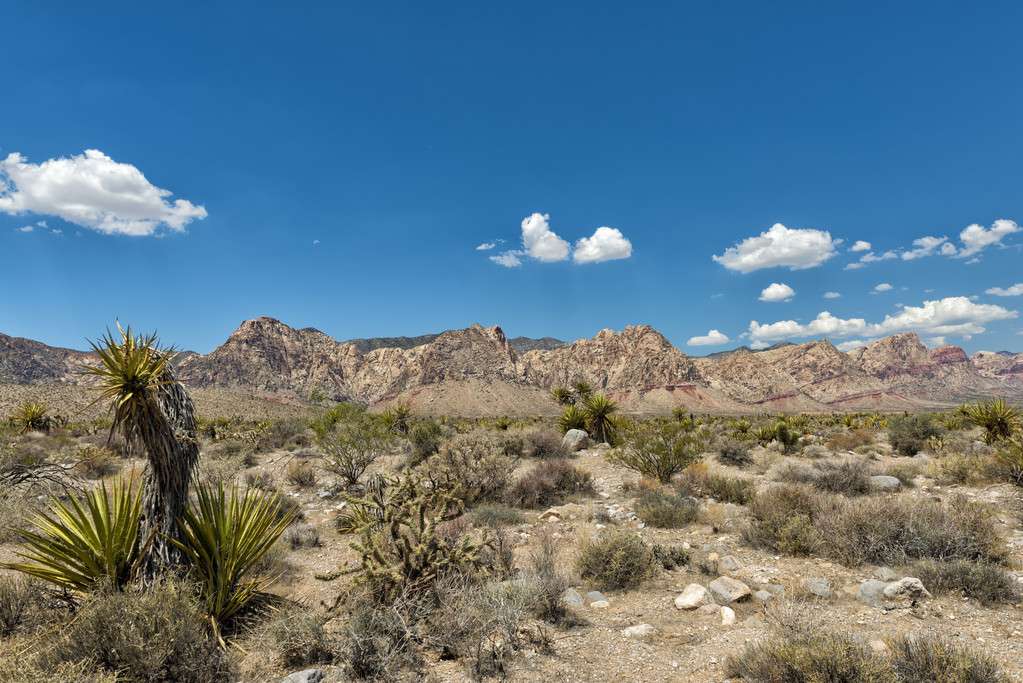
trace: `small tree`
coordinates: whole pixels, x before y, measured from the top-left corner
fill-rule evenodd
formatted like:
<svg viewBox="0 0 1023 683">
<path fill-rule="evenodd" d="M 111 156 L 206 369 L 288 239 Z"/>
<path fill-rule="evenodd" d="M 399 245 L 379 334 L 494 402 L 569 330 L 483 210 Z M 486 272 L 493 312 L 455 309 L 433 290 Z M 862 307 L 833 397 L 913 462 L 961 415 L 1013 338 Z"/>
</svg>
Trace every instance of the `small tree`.
<svg viewBox="0 0 1023 683">
<path fill-rule="evenodd" d="M 620 450 L 609 452 L 608 459 L 611 463 L 620 465 L 648 477 L 654 478 L 663 483 L 669 483 L 674 475 L 703 459 L 701 454 L 709 449 L 713 440 L 713 434 L 707 429 L 688 431 L 676 423 L 665 423 L 655 424 L 647 423 L 638 428 L 626 446 Z"/>
<path fill-rule="evenodd" d="M 378 421 L 358 417 L 338 422 L 319 440 L 319 444 L 326 457 L 325 468 L 340 475 L 348 489 L 354 487 L 371 464 L 387 450 L 388 436 L 383 425 Z"/>
</svg>

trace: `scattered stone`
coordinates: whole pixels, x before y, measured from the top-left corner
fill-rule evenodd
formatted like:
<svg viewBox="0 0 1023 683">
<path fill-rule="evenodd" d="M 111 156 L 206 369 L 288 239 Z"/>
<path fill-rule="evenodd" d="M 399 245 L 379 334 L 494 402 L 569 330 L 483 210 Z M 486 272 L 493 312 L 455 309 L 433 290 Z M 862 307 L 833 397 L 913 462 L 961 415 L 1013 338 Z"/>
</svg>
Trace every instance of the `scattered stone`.
<svg viewBox="0 0 1023 683">
<path fill-rule="evenodd" d="M 720 611 L 721 607 L 716 604 L 707 604 L 700 607 L 697 611 L 698 614 L 707 616 L 711 616 L 716 614 Z"/>
<path fill-rule="evenodd" d="M 749 617 L 743 622 L 743 626 L 747 628 L 756 629 L 761 629 L 766 626 L 765 622 L 760 619 L 756 617 Z"/>
<path fill-rule="evenodd" d="M 906 577 L 890 584 L 885 588 L 883 593 L 885 597 L 891 600 L 907 599 L 914 601 L 921 598 L 928 598 L 932 596 L 925 588 L 922 583 L 918 578 Z"/>
<path fill-rule="evenodd" d="M 566 432 L 563 438 L 563 444 L 572 452 L 576 452 L 585 448 L 589 445 L 589 437 L 585 431 L 577 429 L 571 429 Z"/>
<path fill-rule="evenodd" d="M 784 596 L 786 591 L 786 587 L 778 584 L 768 584 L 765 589 L 778 596 Z"/>
<path fill-rule="evenodd" d="M 735 624 L 736 616 L 734 610 L 728 607 L 721 607 L 720 612 L 721 618 L 721 622 L 723 626 L 731 626 Z"/>
<path fill-rule="evenodd" d="M 812 578 L 807 580 L 805 584 L 807 589 L 812 595 L 825 599 L 831 598 L 831 586 L 828 580 L 821 578 Z"/>
<path fill-rule="evenodd" d="M 586 600 L 590 603 L 598 601 L 607 601 L 606 597 L 602 595 L 599 591 L 591 591 L 586 594 Z"/>
<path fill-rule="evenodd" d="M 891 569 L 887 567 L 880 567 L 875 570 L 873 574 L 875 578 L 881 581 L 888 582 L 894 581 L 898 578 L 896 573 Z"/>
<path fill-rule="evenodd" d="M 750 588 L 743 583 L 730 577 L 725 576 L 721 576 L 708 585 L 708 589 L 714 596 L 717 602 L 726 605 L 749 598 L 752 594 Z"/>
<path fill-rule="evenodd" d="M 687 586 L 683 592 L 675 598 L 674 604 L 677 609 L 682 610 L 691 610 L 696 609 L 703 605 L 713 603 L 713 598 L 709 591 L 701 585 L 693 583 Z"/>
<path fill-rule="evenodd" d="M 856 595 L 857 600 L 872 607 L 877 607 L 883 605 L 883 597 L 889 583 L 872 579 L 862 583 Z"/>
<path fill-rule="evenodd" d="M 590 604 L 590 608 L 595 609 L 605 609 L 610 607 L 610 603 L 606 600 L 601 600 L 599 601 L 595 601 Z"/>
<path fill-rule="evenodd" d="M 722 569 L 726 571 L 734 571 L 741 568 L 743 566 L 740 560 L 731 555 L 726 555 L 720 559 L 719 566 Z"/>
<path fill-rule="evenodd" d="M 871 487 L 877 491 L 888 492 L 892 492 L 900 490 L 902 485 L 901 481 L 895 477 L 884 475 L 877 475 L 869 477 Z"/>
<path fill-rule="evenodd" d="M 569 587 L 562 594 L 561 599 L 567 604 L 576 607 L 582 607 L 584 604 L 584 599 L 582 595 L 573 588 Z"/>
<path fill-rule="evenodd" d="M 716 552 L 710 552 L 705 559 L 709 562 L 719 562 L 720 555 Z"/>
<path fill-rule="evenodd" d="M 317 496 L 321 499 L 327 499 L 333 497 L 334 494 L 332 490 L 328 488 L 320 488 L 317 493 Z"/>
<path fill-rule="evenodd" d="M 889 649 L 887 645 L 883 640 L 876 639 L 869 642 L 869 646 L 873 651 L 878 652 L 884 652 Z"/>
<path fill-rule="evenodd" d="M 654 627 L 646 623 L 637 625 L 626 628 L 622 631 L 623 635 L 633 640 L 642 640 L 653 634 L 655 630 Z"/>
<path fill-rule="evenodd" d="M 757 602 L 764 603 L 777 599 L 775 595 L 768 591 L 764 590 L 758 590 L 752 595 Z"/>
<path fill-rule="evenodd" d="M 326 674 L 325 670 L 317 668 L 313 668 L 293 673 L 287 676 L 283 679 L 282 683 L 320 683 L 325 678 Z"/>
<path fill-rule="evenodd" d="M 702 552 L 707 553 L 712 552 L 714 549 L 713 545 L 709 544 L 705 544 L 702 548 Z"/>
</svg>

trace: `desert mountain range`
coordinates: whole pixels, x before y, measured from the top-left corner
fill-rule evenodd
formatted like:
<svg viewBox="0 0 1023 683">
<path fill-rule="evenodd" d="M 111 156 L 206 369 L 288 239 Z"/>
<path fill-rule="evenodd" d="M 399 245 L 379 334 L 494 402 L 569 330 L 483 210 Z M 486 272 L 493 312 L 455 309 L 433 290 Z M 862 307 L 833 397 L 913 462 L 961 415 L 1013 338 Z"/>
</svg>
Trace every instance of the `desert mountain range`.
<svg viewBox="0 0 1023 683">
<path fill-rule="evenodd" d="M 947 345 L 929 350 L 914 333 L 896 334 L 844 353 L 826 339 L 802 344 L 786 344 L 755 352 L 747 348 L 705 357 L 690 357 L 649 326 L 630 326 L 622 331 L 601 330 L 595 337 L 568 344 L 551 338 L 508 340 L 500 327 L 478 326 L 415 338 L 338 341 L 312 328 L 294 329 L 270 317 L 246 321 L 209 355 L 186 353 L 177 363 L 178 374 L 195 387 L 239 389 L 279 399 L 305 400 L 318 388 L 334 399 L 376 404 L 409 398 L 423 414 L 520 415 L 550 412 L 555 408 L 549 397 L 551 388 L 583 381 L 619 400 L 626 411 L 663 414 L 678 405 L 697 412 L 896 410 L 951 406 L 971 398 L 997 395 L 1023 399 L 1023 354 L 980 352 L 969 358 L 961 348 Z M 0 383 L 42 385 L 80 383 L 79 367 L 94 360 L 90 354 L 0 334 Z"/>
</svg>

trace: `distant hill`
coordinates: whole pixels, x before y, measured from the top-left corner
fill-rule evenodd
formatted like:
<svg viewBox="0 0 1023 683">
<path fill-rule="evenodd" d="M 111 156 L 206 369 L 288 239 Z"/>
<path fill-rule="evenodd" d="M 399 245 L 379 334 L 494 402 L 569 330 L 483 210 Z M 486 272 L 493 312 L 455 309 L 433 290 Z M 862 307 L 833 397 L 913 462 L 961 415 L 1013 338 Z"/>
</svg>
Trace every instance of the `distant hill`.
<svg viewBox="0 0 1023 683">
<path fill-rule="evenodd" d="M 364 354 L 380 348 L 395 348 L 406 350 L 434 342 L 441 334 L 428 334 L 415 337 L 400 337 L 357 339 L 349 340 L 345 343 L 353 345 Z M 507 340 L 514 351 L 521 354 L 533 350 L 549 350 L 569 347 L 570 343 L 551 337 L 536 339 L 521 336 Z M 307 328 L 303 331 L 319 331 L 314 328 Z"/>
</svg>

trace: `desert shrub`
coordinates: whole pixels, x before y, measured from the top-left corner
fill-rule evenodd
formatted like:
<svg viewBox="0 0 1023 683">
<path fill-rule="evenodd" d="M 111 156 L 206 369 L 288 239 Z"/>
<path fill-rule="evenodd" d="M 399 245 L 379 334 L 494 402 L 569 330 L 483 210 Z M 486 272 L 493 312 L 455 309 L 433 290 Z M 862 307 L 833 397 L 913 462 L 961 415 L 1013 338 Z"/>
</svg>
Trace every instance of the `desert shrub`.
<svg viewBox="0 0 1023 683">
<path fill-rule="evenodd" d="M 356 595 L 351 598 L 345 606 L 344 613 L 347 617 L 339 632 L 336 658 L 346 678 L 357 680 L 392 681 L 417 680 L 415 672 L 422 671 L 423 666 L 421 652 L 408 630 L 423 620 L 418 601 L 408 602 L 400 599 L 389 605 L 381 605 L 372 596 Z"/>
<path fill-rule="evenodd" d="M 557 504 L 563 500 L 565 496 L 593 491 L 592 478 L 590 474 L 572 465 L 564 459 L 542 461 L 524 474 L 504 492 L 504 501 L 508 504 L 526 508 L 544 507 Z"/>
<path fill-rule="evenodd" d="M 598 537 L 581 542 L 576 562 L 576 567 L 582 578 L 591 580 L 601 588 L 610 589 L 622 589 L 634 587 L 650 576 L 654 565 L 654 555 L 650 547 L 636 534 L 624 531 L 604 531 Z"/>
<path fill-rule="evenodd" d="M 657 490 L 652 490 L 642 495 L 634 506 L 635 513 L 644 523 L 661 528 L 679 528 L 696 520 L 699 510 L 699 502 L 694 498 L 686 496 L 685 497 Z"/>
<path fill-rule="evenodd" d="M 322 545 L 319 533 L 317 527 L 312 524 L 291 525 L 282 536 L 283 543 L 293 550 L 297 550 L 304 547 L 319 547 Z"/>
<path fill-rule="evenodd" d="M 101 593 L 94 596 L 42 657 L 48 671 L 61 665 L 91 660 L 98 669 L 117 673 L 120 680 L 153 682 L 210 683 L 229 680 L 230 669 L 226 654 L 208 633 L 204 609 L 192 596 L 190 588 L 180 583 L 165 581 L 146 591 Z"/>
<path fill-rule="evenodd" d="M 307 668 L 313 665 L 334 663 L 339 645 L 336 635 L 325 630 L 326 615 L 311 610 L 295 607 L 290 609 L 275 612 L 263 627 L 262 641 L 269 644 L 269 648 L 280 665 L 289 669 Z"/>
<path fill-rule="evenodd" d="M 944 432 L 942 427 L 927 415 L 909 415 L 891 419 L 888 428 L 889 442 L 894 449 L 901 455 L 909 457 L 928 449 L 928 440 L 941 436 Z"/>
<path fill-rule="evenodd" d="M 0 577 L 0 638 L 6 638 L 16 632 L 28 618 L 31 610 L 38 597 L 37 588 L 35 581 L 16 576 L 4 575 Z"/>
<path fill-rule="evenodd" d="M 473 524 L 479 527 L 497 528 L 516 525 L 522 523 L 524 514 L 512 507 L 501 504 L 488 504 L 474 507 L 470 513 L 470 517 Z"/>
<path fill-rule="evenodd" d="M 277 478 L 271 471 L 247 472 L 245 478 L 245 483 L 248 488 L 258 489 L 269 492 L 277 489 Z"/>
<path fill-rule="evenodd" d="M 524 451 L 532 457 L 540 459 L 550 459 L 565 458 L 570 455 L 568 449 L 562 442 L 562 437 L 558 434 L 557 430 L 546 428 L 527 433 L 524 438 Z"/>
<path fill-rule="evenodd" d="M 930 476 L 940 485 L 956 484 L 961 485 L 974 485 L 997 481 L 1002 478 L 1002 472 L 997 461 L 993 457 L 982 455 L 950 454 L 930 462 L 928 468 Z"/>
<path fill-rule="evenodd" d="M 918 563 L 913 567 L 912 575 L 919 579 L 933 595 L 954 594 L 978 600 L 983 604 L 1019 602 L 1023 597 L 1019 585 L 1011 574 L 995 565 L 964 560 L 955 560 L 947 562 L 929 560 Z"/>
<path fill-rule="evenodd" d="M 359 419 L 340 421 L 333 425 L 323 438 L 318 439 L 318 444 L 324 455 L 324 468 L 341 476 L 344 486 L 353 488 L 371 464 L 387 451 L 389 433 L 379 421 L 363 417 Z"/>
<path fill-rule="evenodd" d="M 313 466 L 310 463 L 294 460 L 289 463 L 286 473 L 286 479 L 288 483 L 301 488 L 314 488 L 318 482 L 318 476 Z"/>
<path fill-rule="evenodd" d="M 530 553 L 529 575 L 532 586 L 532 610 L 536 617 L 551 623 L 563 622 L 567 612 L 562 596 L 569 584 L 568 578 L 558 563 L 559 542 L 551 533 L 540 533 L 538 546 Z"/>
<path fill-rule="evenodd" d="M 680 567 L 689 565 L 691 557 L 689 551 L 681 546 L 673 545 L 654 544 L 651 549 L 653 554 L 655 563 L 664 569 L 670 571 Z"/>
<path fill-rule="evenodd" d="M 414 467 L 439 451 L 443 438 L 443 431 L 441 426 L 438 422 L 431 420 L 425 420 L 414 425 L 409 434 L 409 450 L 407 462 L 408 467 Z"/>
<path fill-rule="evenodd" d="M 887 641 L 888 654 L 876 653 L 847 635 L 834 633 L 794 634 L 781 639 L 771 638 L 747 646 L 742 652 L 726 661 L 724 676 L 753 682 L 782 681 L 794 683 L 812 683 L 818 681 L 858 683 L 916 683 L 924 681 L 943 681 L 959 683 L 1007 683 L 1008 679 L 992 658 L 962 645 L 925 637 L 903 636 Z"/>
<path fill-rule="evenodd" d="M 104 448 L 88 445 L 79 448 L 75 454 L 76 462 L 74 469 L 75 473 L 86 478 L 95 480 L 111 476 L 120 470 L 121 464 L 112 452 Z"/>
<path fill-rule="evenodd" d="M 502 433 L 499 438 L 502 453 L 507 456 L 518 458 L 523 455 L 524 447 L 524 440 L 520 435 L 516 434 Z"/>
<path fill-rule="evenodd" d="M 914 478 L 921 473 L 923 468 L 920 464 L 912 462 L 902 462 L 889 466 L 884 470 L 884 474 L 898 478 L 904 488 L 913 488 L 915 485 Z"/>
<path fill-rule="evenodd" d="M 817 552 L 824 544 L 824 536 L 814 523 L 814 519 L 820 512 L 825 500 L 820 493 L 807 486 L 775 485 L 760 493 L 748 506 L 752 521 L 741 531 L 743 539 L 752 546 L 795 555 L 808 555 Z"/>
<path fill-rule="evenodd" d="M 1001 444 L 995 455 L 995 459 L 1002 473 L 1003 479 L 1016 486 L 1023 486 L 1023 439 L 1015 438 Z"/>
<path fill-rule="evenodd" d="M 856 448 L 874 443 L 874 439 L 870 432 L 860 429 L 849 432 L 844 432 L 836 434 L 829 439 L 827 445 L 831 450 L 838 451 L 851 451 Z"/>
<path fill-rule="evenodd" d="M 514 466 L 514 460 L 503 453 L 500 442 L 495 435 L 481 430 L 475 430 L 464 434 L 457 435 L 441 447 L 440 451 L 419 465 L 415 470 L 416 476 L 437 490 L 447 491 L 467 505 L 497 499 L 508 486 L 511 472 Z"/>
<path fill-rule="evenodd" d="M 733 439 L 721 439 L 717 446 L 719 452 L 718 459 L 721 463 L 740 468 L 746 468 L 754 462 L 752 455 L 752 444 L 748 441 Z"/>
<path fill-rule="evenodd" d="M 815 462 L 809 467 L 803 465 L 791 464 L 779 471 L 778 478 L 783 482 L 809 484 L 820 490 L 850 496 L 864 495 L 871 492 L 872 488 L 869 477 L 875 474 L 873 466 L 864 460 L 855 460 L 840 462 L 825 460 Z"/>
<path fill-rule="evenodd" d="M 782 453 L 787 454 L 793 452 L 798 445 L 801 437 L 797 429 L 793 428 L 786 420 L 779 420 L 773 428 L 773 433 L 774 439 L 781 447 Z"/>
<path fill-rule="evenodd" d="M 705 429 L 687 430 L 678 423 L 647 423 L 638 427 L 624 447 L 609 452 L 608 457 L 609 462 L 622 466 L 648 477 L 654 478 L 663 483 L 669 483 L 674 475 L 701 460 L 703 452 L 707 450 L 711 443 L 712 433 Z"/>
<path fill-rule="evenodd" d="M 706 465 L 698 464 L 684 470 L 678 480 L 678 490 L 685 495 L 696 497 L 708 496 L 716 498 L 720 502 L 744 505 L 754 498 L 757 491 L 756 482 L 753 478 L 735 477 L 710 473 Z"/>
</svg>

